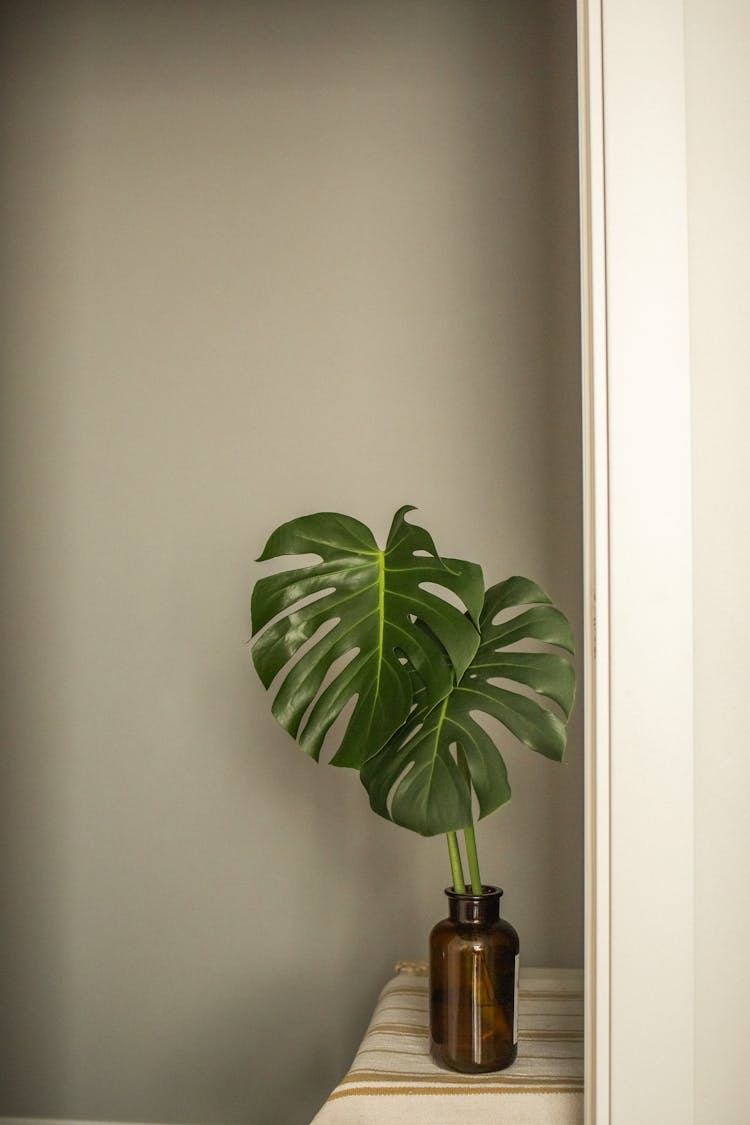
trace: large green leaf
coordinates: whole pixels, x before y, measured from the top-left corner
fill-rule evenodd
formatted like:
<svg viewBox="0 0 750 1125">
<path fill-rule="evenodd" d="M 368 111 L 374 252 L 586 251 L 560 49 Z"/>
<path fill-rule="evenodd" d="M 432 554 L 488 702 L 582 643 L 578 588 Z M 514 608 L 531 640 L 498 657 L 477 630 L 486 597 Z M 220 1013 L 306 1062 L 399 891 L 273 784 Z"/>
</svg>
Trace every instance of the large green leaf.
<svg viewBox="0 0 750 1125">
<path fill-rule="evenodd" d="M 254 666 L 266 688 L 286 668 L 272 707 L 275 717 L 309 755 L 317 759 L 327 731 L 353 697 L 357 699 L 332 763 L 357 768 L 383 745 L 406 720 L 413 704 L 413 683 L 410 668 L 417 672 L 426 697 L 435 702 L 445 697 L 468 666 L 479 644 L 478 621 L 484 591 L 480 567 L 460 560 L 440 560 L 429 533 L 404 519 L 408 505 L 395 514 L 385 549 L 381 550 L 367 526 L 354 519 L 329 512 L 305 516 L 284 524 L 271 535 L 259 561 L 286 555 L 318 555 L 320 562 L 259 580 L 254 587 L 251 606 Z M 436 585 L 460 597 L 468 615 L 425 586 Z M 420 628 L 416 621 L 426 622 L 428 629 Z"/>
<path fill-rule="evenodd" d="M 523 640 L 538 640 L 573 652 L 573 637 L 568 621 L 534 582 L 515 576 L 487 590 L 480 620 L 481 640 L 474 659 L 450 695 L 434 705 L 424 693 L 416 693 L 417 707 L 403 728 L 362 767 L 361 778 L 368 791 L 372 808 L 379 814 L 426 836 L 467 827 L 472 819 L 472 789 L 477 795 L 480 816 L 485 816 L 511 798 L 506 768 L 499 749 L 474 716 L 477 711 L 496 718 L 527 747 L 554 760 L 561 760 L 566 744 L 566 723 L 548 706 L 547 699 L 558 705 L 567 720 L 574 700 L 576 678 L 571 663 L 559 654 L 546 651 L 520 651 L 510 647 Z M 471 787 L 457 763 L 454 747 L 464 755 L 470 775 Z M 494 623 L 506 610 L 528 605 L 533 607 Z M 513 689 L 513 684 L 532 689 L 534 698 Z M 511 688 L 491 682 L 498 679 L 511 682 Z"/>
</svg>

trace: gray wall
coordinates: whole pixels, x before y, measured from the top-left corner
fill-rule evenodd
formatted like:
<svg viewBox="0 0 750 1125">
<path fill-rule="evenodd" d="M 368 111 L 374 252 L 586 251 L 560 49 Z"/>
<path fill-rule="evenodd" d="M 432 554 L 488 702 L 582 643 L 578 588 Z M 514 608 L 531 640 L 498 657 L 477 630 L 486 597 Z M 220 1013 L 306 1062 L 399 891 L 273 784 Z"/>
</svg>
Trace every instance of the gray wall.
<svg viewBox="0 0 750 1125">
<path fill-rule="evenodd" d="M 418 839 L 371 815 L 356 775 L 309 762 L 275 724 L 248 658 L 248 589 L 260 570 L 252 564 L 271 528 L 295 515 L 324 508 L 357 514 L 382 538 L 395 508 L 410 501 L 445 552 L 477 559 L 491 581 L 517 571 L 537 578 L 577 623 L 581 617 L 576 125 L 573 3 L 269 3 L 20 3 L 5 8 L 2 214 L 3 314 L 2 508 L 4 563 L 1 871 L 4 909 L 0 1115 L 304 1125 L 346 1067 L 378 991 L 397 958 L 422 956 L 449 877 L 445 841 Z M 529 965 L 582 963 L 582 734 L 576 717 L 568 761 L 562 769 L 513 747 L 507 755 L 515 799 L 478 831 L 485 877 L 501 883 Z"/>
</svg>

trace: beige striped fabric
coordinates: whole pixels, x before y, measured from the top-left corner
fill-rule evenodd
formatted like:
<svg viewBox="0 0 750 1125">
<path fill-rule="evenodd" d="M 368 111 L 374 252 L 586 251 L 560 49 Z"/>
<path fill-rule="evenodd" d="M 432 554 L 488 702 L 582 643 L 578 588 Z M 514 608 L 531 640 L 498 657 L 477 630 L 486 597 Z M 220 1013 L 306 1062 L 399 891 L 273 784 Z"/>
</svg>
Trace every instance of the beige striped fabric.
<svg viewBox="0 0 750 1125">
<path fill-rule="evenodd" d="M 479 1075 L 464 1075 L 439 1067 L 429 1054 L 427 965 L 423 962 L 403 962 L 381 993 L 373 1017 L 350 1069 L 314 1119 L 313 1125 L 448 1125 L 466 1121 L 478 1125 L 580 1125 L 583 1120 L 583 977 L 579 970 L 521 968 L 519 1000 L 519 1048 L 517 1061 L 505 1071 Z"/>
</svg>

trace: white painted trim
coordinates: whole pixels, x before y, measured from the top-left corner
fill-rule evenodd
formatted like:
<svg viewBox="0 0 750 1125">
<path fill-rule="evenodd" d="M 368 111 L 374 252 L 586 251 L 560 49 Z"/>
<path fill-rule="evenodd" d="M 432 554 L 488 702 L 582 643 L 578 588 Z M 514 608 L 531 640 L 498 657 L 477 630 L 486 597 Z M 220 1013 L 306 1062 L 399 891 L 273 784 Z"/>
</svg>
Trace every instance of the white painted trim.
<svg viewBox="0 0 750 1125">
<path fill-rule="evenodd" d="M 657 1120 L 664 1125 L 689 1125 L 693 1118 L 693 808 L 692 745 L 693 735 L 691 446 L 683 0 L 590 0 L 589 18 L 595 7 L 601 13 L 606 280 L 609 603 L 609 782 L 610 1026 L 609 1117 L 596 1116 L 596 1125 L 624 1125 Z M 601 747 L 596 746 L 596 770 L 602 766 Z M 596 527 L 597 558 L 603 529 Z M 598 794 L 595 816 L 603 816 Z"/>
<path fill-rule="evenodd" d="M 693 1118 L 692 1070 L 693 1056 L 692 509 L 683 20 L 682 0 L 578 0 L 584 446 L 586 733 L 586 1125 L 623 1125 L 657 1119 L 665 1125 L 688 1125 Z M 659 1060 L 644 1072 L 643 1059 Z"/>
<path fill-rule="evenodd" d="M 610 1120 L 610 949 L 609 656 L 608 403 L 607 398 L 605 204 L 601 14 L 601 3 L 578 0 L 579 151 L 580 167 L 581 297 L 583 436 L 584 588 L 585 792 L 585 969 L 585 1125 L 603 1124 Z"/>
</svg>

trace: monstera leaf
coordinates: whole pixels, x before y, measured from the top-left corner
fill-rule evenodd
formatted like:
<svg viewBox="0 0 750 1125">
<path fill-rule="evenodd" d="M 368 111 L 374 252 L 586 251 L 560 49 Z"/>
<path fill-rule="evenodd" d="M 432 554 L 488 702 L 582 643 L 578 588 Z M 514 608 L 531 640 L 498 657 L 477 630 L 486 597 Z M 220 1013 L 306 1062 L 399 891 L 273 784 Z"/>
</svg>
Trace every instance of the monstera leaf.
<svg viewBox="0 0 750 1125">
<path fill-rule="evenodd" d="M 477 797 L 481 818 L 511 798 L 506 768 L 497 745 L 473 716 L 477 711 L 495 717 L 527 747 L 557 761 L 562 758 L 566 742 L 566 726 L 544 700 L 554 701 L 567 719 L 575 696 L 575 677 L 572 665 L 561 655 L 545 651 L 520 651 L 510 647 L 523 640 L 538 640 L 573 652 L 573 637 L 568 621 L 536 584 L 522 577 L 513 577 L 487 590 L 480 620 L 481 640 L 475 656 L 452 693 L 434 705 L 419 689 L 414 693 L 417 706 L 403 728 L 362 767 L 361 778 L 368 791 L 372 808 L 380 815 L 426 836 L 468 827 L 472 820 L 472 788 Z M 498 679 L 533 689 L 536 699 L 493 681 Z M 532 607 L 498 623 L 494 620 L 505 611 L 518 606 Z M 457 762 L 452 747 L 459 748 L 469 771 L 471 786 Z"/>
<path fill-rule="evenodd" d="M 409 715 L 413 705 L 414 672 L 424 697 L 434 703 L 445 697 L 470 664 L 479 643 L 478 621 L 484 591 L 480 567 L 460 560 L 440 560 L 429 533 L 405 520 L 409 505 L 396 512 L 384 551 L 380 549 L 368 527 L 353 518 L 329 512 L 305 516 L 282 525 L 270 537 L 259 562 L 284 555 L 318 555 L 319 563 L 263 578 L 255 584 L 251 606 L 254 666 L 267 689 L 282 670 L 286 670 L 272 706 L 274 716 L 308 754 L 317 759 L 327 731 L 353 696 L 357 699 L 332 763 L 356 768 L 388 741 Z M 436 585 L 457 595 L 466 608 L 466 614 L 429 588 Z"/>
</svg>

